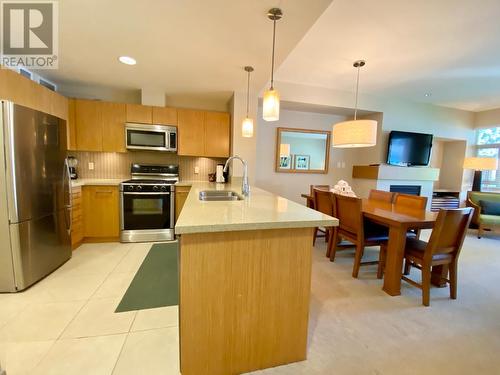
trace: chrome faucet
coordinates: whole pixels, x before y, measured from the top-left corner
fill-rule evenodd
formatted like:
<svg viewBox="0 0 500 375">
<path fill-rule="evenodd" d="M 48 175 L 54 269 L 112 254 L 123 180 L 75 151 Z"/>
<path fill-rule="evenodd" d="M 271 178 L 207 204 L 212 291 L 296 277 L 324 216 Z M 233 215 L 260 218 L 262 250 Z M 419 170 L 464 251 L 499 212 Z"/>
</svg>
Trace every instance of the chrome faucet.
<svg viewBox="0 0 500 375">
<path fill-rule="evenodd" d="M 248 169 L 247 162 L 239 156 L 236 155 L 231 157 L 226 161 L 224 168 L 224 172 L 227 172 L 228 167 L 230 162 L 234 159 L 240 160 L 242 162 L 244 169 L 244 171 L 242 183 L 242 193 L 244 196 L 248 196 L 250 192 L 250 187 L 248 181 Z"/>
</svg>

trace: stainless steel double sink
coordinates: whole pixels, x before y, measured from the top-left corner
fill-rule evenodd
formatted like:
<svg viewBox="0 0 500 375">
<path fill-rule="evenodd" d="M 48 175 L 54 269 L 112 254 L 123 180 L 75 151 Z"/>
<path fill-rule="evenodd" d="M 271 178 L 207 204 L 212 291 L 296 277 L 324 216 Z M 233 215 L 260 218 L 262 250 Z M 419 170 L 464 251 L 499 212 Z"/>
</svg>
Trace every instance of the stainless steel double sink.
<svg viewBox="0 0 500 375">
<path fill-rule="evenodd" d="M 210 190 L 206 190 L 204 191 L 200 191 L 199 196 L 199 200 L 204 201 L 232 201 L 243 200 L 242 196 L 233 191 L 224 191 Z"/>
</svg>

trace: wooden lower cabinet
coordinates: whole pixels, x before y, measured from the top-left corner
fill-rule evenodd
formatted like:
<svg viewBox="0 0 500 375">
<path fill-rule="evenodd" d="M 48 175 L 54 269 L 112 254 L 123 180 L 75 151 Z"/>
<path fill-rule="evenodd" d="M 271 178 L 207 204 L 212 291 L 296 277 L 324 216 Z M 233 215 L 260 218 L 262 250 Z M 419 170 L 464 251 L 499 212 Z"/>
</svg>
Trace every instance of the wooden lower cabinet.
<svg viewBox="0 0 500 375">
<path fill-rule="evenodd" d="M 83 227 L 83 237 L 90 242 L 97 240 L 103 241 L 110 240 L 118 240 L 119 234 L 119 191 L 118 186 L 84 186 L 82 189 Z"/>
<path fill-rule="evenodd" d="M 82 187 L 72 187 L 72 195 L 71 228 L 71 243 L 72 249 L 76 248 L 82 243 L 83 239 L 83 233 L 82 200 Z"/>
<path fill-rule="evenodd" d="M 310 298 L 312 259 L 312 228 L 277 229 L 182 234 L 180 242 L 180 349 L 181 369 L 182 375 L 226 375 L 239 374 L 299 361 L 306 360 Z"/>
<path fill-rule="evenodd" d="M 177 221 L 178 218 L 185 202 L 191 188 L 191 186 L 178 186 L 176 187 L 175 196 L 175 220 Z"/>
</svg>

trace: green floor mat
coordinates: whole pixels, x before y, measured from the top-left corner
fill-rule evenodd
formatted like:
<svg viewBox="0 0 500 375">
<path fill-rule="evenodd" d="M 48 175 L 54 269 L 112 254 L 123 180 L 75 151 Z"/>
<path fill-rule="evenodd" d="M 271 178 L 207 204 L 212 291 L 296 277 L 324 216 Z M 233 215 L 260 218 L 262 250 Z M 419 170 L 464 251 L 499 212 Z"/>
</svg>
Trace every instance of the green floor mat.
<svg viewBox="0 0 500 375">
<path fill-rule="evenodd" d="M 178 288 L 178 242 L 170 242 L 172 243 L 154 244 L 147 255 L 122 299 L 115 312 L 121 312 L 144 309 L 176 305 L 179 303 Z"/>
</svg>

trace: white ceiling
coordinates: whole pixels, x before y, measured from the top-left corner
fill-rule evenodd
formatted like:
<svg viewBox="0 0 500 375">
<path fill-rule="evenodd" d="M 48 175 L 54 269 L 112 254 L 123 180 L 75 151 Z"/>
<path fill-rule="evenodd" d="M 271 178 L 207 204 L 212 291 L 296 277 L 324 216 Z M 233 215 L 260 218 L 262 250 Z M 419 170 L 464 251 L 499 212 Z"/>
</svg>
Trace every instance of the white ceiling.
<svg viewBox="0 0 500 375">
<path fill-rule="evenodd" d="M 360 92 L 377 95 L 392 96 L 474 111 L 500 107 L 500 0 L 422 0 L 416 1 L 394 0 L 335 0 L 281 65 L 277 74 L 278 80 L 347 91 L 354 91 L 356 70 L 352 67 L 352 61 L 361 58 L 368 61 L 361 74 Z M 431 97 L 425 97 L 424 93 L 431 93 Z"/>
<path fill-rule="evenodd" d="M 126 0 L 116 1 L 90 0 L 65 0 L 59 2 L 59 69 L 52 71 L 45 70 L 38 72 L 43 76 L 65 86 L 72 85 L 94 85 L 123 89 L 162 88 L 169 97 L 190 95 L 226 103 L 234 90 L 246 90 L 246 72 L 242 69 L 246 65 L 251 65 L 256 69 L 252 76 L 253 87 L 259 91 L 268 81 L 270 74 L 272 23 L 266 16 L 268 9 L 275 6 L 282 7 L 284 17 L 277 24 L 277 62 L 281 62 L 333 0 L 228 0 L 154 0 L 148 1 Z M 137 66 L 127 66 L 116 61 L 119 55 L 130 55 L 138 60 Z"/>
</svg>

